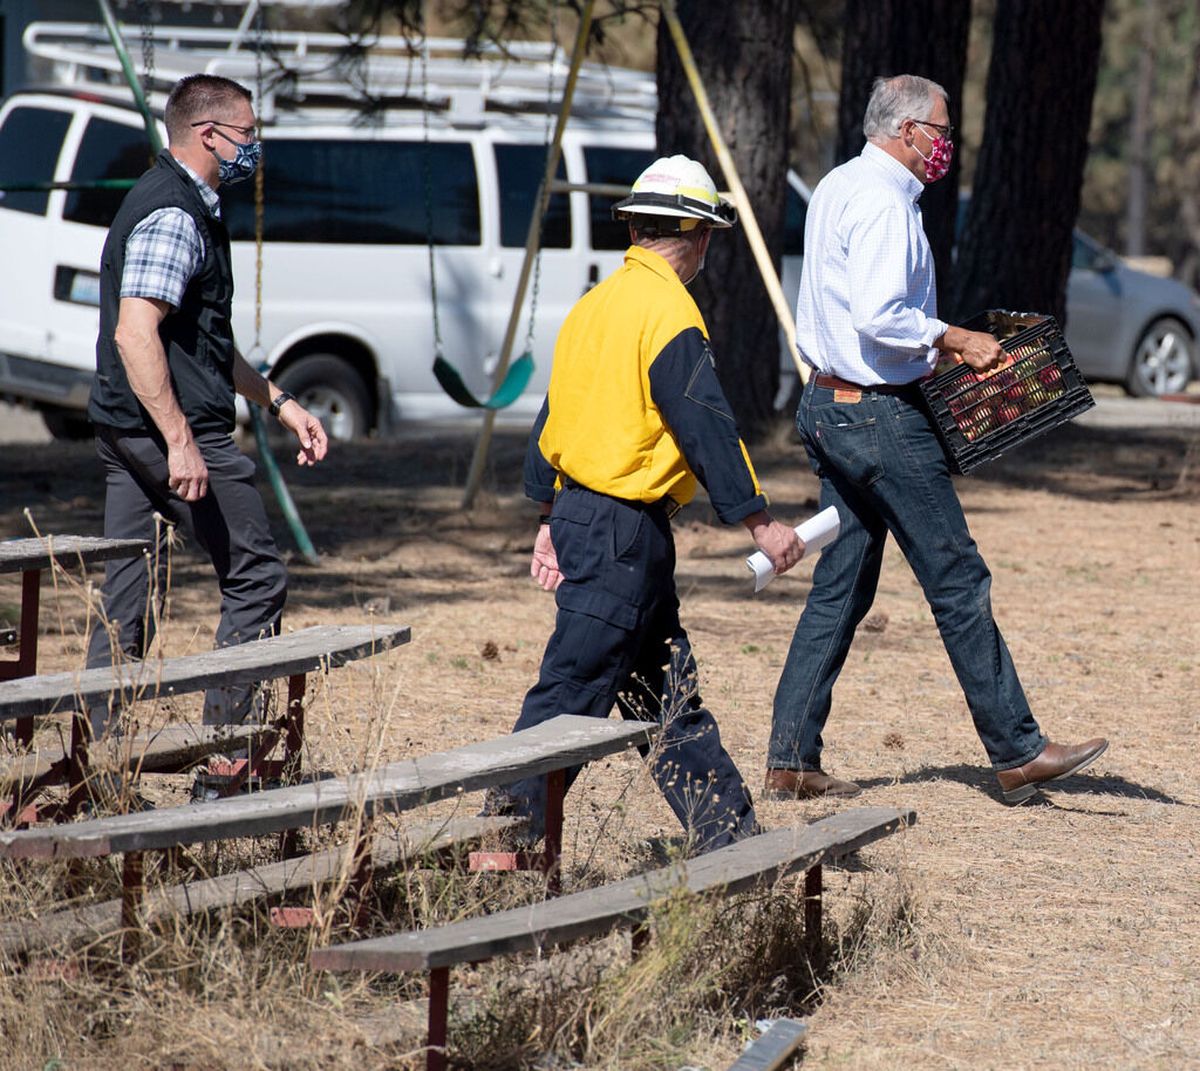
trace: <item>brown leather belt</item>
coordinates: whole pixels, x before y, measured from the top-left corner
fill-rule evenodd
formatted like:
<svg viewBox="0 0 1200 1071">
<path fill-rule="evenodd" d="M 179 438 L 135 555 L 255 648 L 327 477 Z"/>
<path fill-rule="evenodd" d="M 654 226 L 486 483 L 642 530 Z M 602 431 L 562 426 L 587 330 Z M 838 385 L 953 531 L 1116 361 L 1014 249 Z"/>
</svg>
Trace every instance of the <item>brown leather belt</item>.
<svg viewBox="0 0 1200 1071">
<path fill-rule="evenodd" d="M 918 381 L 914 381 L 904 384 L 889 384 L 885 383 L 867 385 L 857 384 L 833 375 L 824 373 L 817 373 L 814 378 L 815 384 L 820 387 L 831 389 L 896 395 L 908 392 L 916 387 Z"/>
</svg>

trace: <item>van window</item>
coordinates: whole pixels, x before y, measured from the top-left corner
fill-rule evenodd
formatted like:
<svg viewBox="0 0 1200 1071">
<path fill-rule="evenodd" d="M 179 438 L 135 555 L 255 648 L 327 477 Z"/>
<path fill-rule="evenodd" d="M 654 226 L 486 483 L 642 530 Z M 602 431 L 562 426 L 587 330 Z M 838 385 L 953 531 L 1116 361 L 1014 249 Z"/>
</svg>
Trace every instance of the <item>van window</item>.
<svg viewBox="0 0 1200 1071">
<path fill-rule="evenodd" d="M 266 142 L 263 155 L 264 240 L 279 242 L 379 244 L 427 244 L 430 234 L 437 245 L 480 245 L 479 187 L 470 143 L 280 139 Z M 254 240 L 254 181 L 221 188 L 224 217 L 233 240 Z M 431 222 L 427 218 L 426 174 Z"/>
<path fill-rule="evenodd" d="M 71 174 L 71 181 L 86 182 L 104 179 L 136 179 L 146 171 L 151 164 L 153 154 L 144 129 L 99 118 L 91 118 L 85 129 Z M 94 189 L 68 192 L 64 210 L 64 220 L 109 228 L 128 189 Z"/>
<path fill-rule="evenodd" d="M 807 208 L 807 201 L 788 183 L 787 188 L 784 229 L 783 256 L 802 256 L 804 252 L 804 238 Z"/>
<path fill-rule="evenodd" d="M 587 181 L 591 183 L 614 184 L 629 188 L 634 181 L 656 158 L 653 149 L 585 147 L 584 152 Z M 629 244 L 627 223 L 611 219 L 611 207 L 618 198 L 588 194 L 591 231 L 591 247 L 596 250 L 625 250 Z"/>
<path fill-rule="evenodd" d="M 0 184 L 30 182 L 48 182 L 53 180 L 56 164 L 71 117 L 70 112 L 22 105 L 11 110 L 0 128 Z M 48 202 L 48 192 L 30 191 L 0 192 L 0 207 L 33 214 L 45 214 Z"/>
<path fill-rule="evenodd" d="M 495 155 L 499 186 L 501 245 L 507 247 L 524 247 L 528 237 L 528 229 L 539 186 L 545 171 L 546 147 L 539 145 L 496 144 Z M 540 244 L 542 248 L 569 248 L 571 243 L 571 224 L 568 195 L 555 194 L 550 197 L 543 222 Z M 557 173 L 559 179 L 566 180 L 565 166 L 560 156 Z"/>
</svg>

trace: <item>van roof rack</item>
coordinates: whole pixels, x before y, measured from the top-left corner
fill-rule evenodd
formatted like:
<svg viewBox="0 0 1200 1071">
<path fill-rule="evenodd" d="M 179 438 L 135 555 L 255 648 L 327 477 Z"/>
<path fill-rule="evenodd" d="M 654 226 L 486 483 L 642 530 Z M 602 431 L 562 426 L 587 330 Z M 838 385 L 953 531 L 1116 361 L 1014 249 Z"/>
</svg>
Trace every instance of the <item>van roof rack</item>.
<svg viewBox="0 0 1200 1071">
<path fill-rule="evenodd" d="M 264 122 L 272 122 L 277 112 L 303 107 L 355 104 L 368 107 L 429 108 L 450 124 L 479 122 L 484 112 L 544 114 L 557 109 L 569 72 L 568 58 L 561 48 L 548 42 L 483 43 L 476 47 L 454 38 L 411 39 L 401 36 L 349 37 L 338 33 L 268 30 L 261 39 L 263 99 L 257 103 Z M 193 73 L 221 74 L 255 89 L 258 79 L 260 41 L 244 21 L 236 28 L 153 25 L 154 67 L 149 88 L 152 105 L 160 110 L 173 83 Z M 124 84 L 118 59 L 103 26 L 89 23 L 35 21 L 27 26 L 22 43 L 29 54 L 49 62 L 53 84 L 88 90 Z M 581 68 L 572 107 L 573 117 L 653 118 L 657 107 L 657 88 L 652 74 L 590 63 Z"/>
</svg>

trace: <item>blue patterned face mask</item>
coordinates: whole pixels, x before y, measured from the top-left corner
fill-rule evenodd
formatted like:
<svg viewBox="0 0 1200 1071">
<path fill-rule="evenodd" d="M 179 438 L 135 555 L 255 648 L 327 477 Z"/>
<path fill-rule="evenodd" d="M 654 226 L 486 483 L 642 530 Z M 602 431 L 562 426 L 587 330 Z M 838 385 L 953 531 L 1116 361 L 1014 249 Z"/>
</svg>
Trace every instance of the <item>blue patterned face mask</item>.
<svg viewBox="0 0 1200 1071">
<path fill-rule="evenodd" d="M 214 132 L 237 147 L 235 157 L 231 160 L 224 159 L 213 150 L 218 159 L 219 165 L 218 175 L 220 183 L 227 185 L 239 182 L 254 176 L 262 156 L 262 143 L 256 140 L 246 143 L 237 142 L 218 130 Z"/>
</svg>

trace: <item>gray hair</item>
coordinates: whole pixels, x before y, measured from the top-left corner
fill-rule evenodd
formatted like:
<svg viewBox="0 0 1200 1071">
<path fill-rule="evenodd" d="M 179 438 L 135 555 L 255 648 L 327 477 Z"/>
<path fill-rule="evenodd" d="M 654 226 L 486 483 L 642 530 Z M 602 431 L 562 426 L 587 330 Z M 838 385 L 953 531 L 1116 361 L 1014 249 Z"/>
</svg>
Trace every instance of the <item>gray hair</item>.
<svg viewBox="0 0 1200 1071">
<path fill-rule="evenodd" d="M 942 86 L 928 79 L 914 75 L 903 74 L 897 76 L 875 78 L 863 121 L 863 134 L 869 140 L 874 141 L 898 136 L 902 122 L 907 118 L 920 119 L 926 118 L 935 93 L 948 101 L 948 94 Z"/>
</svg>

